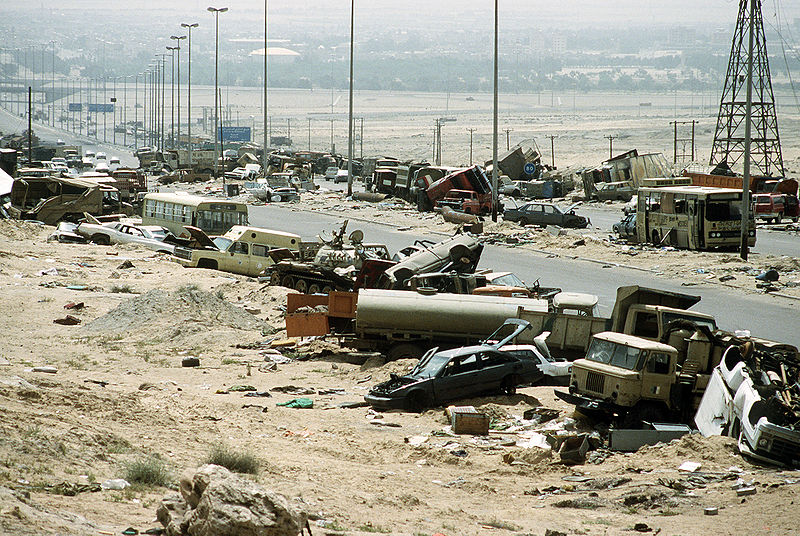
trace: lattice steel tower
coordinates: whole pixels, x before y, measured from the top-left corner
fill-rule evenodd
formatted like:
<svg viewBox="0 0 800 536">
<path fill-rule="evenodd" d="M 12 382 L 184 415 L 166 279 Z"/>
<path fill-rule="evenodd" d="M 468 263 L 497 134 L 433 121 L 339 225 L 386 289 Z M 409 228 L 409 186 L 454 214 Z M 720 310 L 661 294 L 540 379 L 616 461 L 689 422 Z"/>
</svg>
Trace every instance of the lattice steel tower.
<svg viewBox="0 0 800 536">
<path fill-rule="evenodd" d="M 755 2 L 753 53 L 752 119 L 751 148 L 751 164 L 754 174 L 775 175 L 785 175 L 779 133 L 761 10 L 761 0 L 740 0 L 736 29 L 734 33 L 724 88 L 722 95 L 710 161 L 711 166 L 725 161 L 732 168 L 743 165 L 745 142 L 745 109 L 746 105 L 748 50 L 751 2 Z"/>
</svg>

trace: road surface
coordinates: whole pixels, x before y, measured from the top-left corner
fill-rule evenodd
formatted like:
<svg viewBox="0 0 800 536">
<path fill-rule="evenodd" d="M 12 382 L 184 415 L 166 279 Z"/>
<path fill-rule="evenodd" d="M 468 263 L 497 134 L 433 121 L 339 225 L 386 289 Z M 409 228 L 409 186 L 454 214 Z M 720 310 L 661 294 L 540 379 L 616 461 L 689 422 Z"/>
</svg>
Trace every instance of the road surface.
<svg viewBox="0 0 800 536">
<path fill-rule="evenodd" d="M 700 295 L 702 299 L 695 309 L 714 315 L 720 327 L 728 330 L 749 329 L 753 335 L 800 346 L 800 317 L 797 313 L 798 302 L 774 296 L 749 294 L 728 288 L 711 285 L 683 286 L 679 281 L 657 276 L 649 272 L 635 269 L 610 267 L 588 261 L 552 258 L 526 251 L 490 245 L 485 248 L 479 268 L 513 271 L 530 284 L 538 278 L 543 286 L 558 286 L 565 290 L 598 294 L 601 314 L 607 317 L 611 312 L 618 286 L 634 284 L 666 290 Z M 308 240 L 315 239 L 318 232 L 332 230 L 345 216 L 336 217 L 314 212 L 293 210 L 289 205 L 250 206 L 250 224 L 298 234 Z M 421 239 L 440 241 L 444 237 L 436 234 L 421 234 L 397 230 L 392 226 L 351 220 L 348 230 L 363 229 L 367 241 L 385 243 L 392 252 Z"/>
</svg>

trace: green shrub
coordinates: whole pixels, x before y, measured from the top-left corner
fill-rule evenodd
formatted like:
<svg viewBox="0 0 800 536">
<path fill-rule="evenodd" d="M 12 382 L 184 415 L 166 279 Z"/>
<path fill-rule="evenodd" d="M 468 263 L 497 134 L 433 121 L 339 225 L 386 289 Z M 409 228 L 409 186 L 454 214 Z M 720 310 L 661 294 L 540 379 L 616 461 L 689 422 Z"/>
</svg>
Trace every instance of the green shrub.
<svg viewBox="0 0 800 536">
<path fill-rule="evenodd" d="M 259 467 L 259 463 L 255 455 L 249 452 L 239 452 L 226 445 L 217 445 L 212 450 L 208 457 L 206 463 L 222 466 L 234 472 L 250 474 L 257 474 Z"/>
<path fill-rule="evenodd" d="M 156 457 L 153 456 L 132 461 L 125 464 L 124 479 L 133 484 L 141 484 L 155 486 L 166 486 L 170 480 L 170 473 L 168 468 L 164 462 Z"/>
</svg>

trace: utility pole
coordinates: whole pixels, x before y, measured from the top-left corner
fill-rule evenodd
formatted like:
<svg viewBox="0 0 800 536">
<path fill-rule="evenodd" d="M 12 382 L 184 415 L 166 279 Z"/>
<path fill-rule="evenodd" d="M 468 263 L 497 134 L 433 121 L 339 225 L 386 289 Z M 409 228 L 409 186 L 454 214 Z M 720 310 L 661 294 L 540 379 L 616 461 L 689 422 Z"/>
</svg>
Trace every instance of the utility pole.
<svg viewBox="0 0 800 536">
<path fill-rule="evenodd" d="M 510 132 L 514 130 L 510 128 L 503 129 L 505 130 L 507 141 L 507 151 L 511 150 L 510 149 Z"/>
<path fill-rule="evenodd" d="M 551 165 L 553 169 L 555 169 L 554 146 L 554 139 L 558 136 L 552 135 L 545 136 L 550 139 L 551 143 Z"/>
<path fill-rule="evenodd" d="M 750 17 L 748 53 L 748 58 L 746 74 L 746 84 L 745 129 L 744 156 L 744 167 L 742 181 L 741 230 L 740 256 L 744 260 L 748 260 L 749 236 L 750 190 L 751 146 L 753 71 L 753 60 L 756 6 L 760 7 L 760 1 L 750 0 Z"/>
<path fill-rule="evenodd" d="M 187 161 L 189 166 L 191 167 L 192 161 L 192 148 L 191 125 L 192 121 L 191 110 L 191 83 L 192 79 L 191 72 L 191 35 L 192 29 L 198 27 L 199 23 L 182 23 L 181 27 L 187 28 L 187 32 L 188 38 L 187 42 L 188 50 L 188 87 L 187 92 L 188 96 L 187 109 L 187 130 L 188 142 Z"/>
<path fill-rule="evenodd" d="M 604 137 L 609 140 L 609 158 L 613 158 L 613 139 L 615 139 L 616 138 L 612 135 L 607 135 L 609 136 Z"/>
<path fill-rule="evenodd" d="M 470 146 L 469 161 L 469 165 L 472 166 L 473 162 L 473 133 L 478 129 L 474 128 L 468 128 L 465 130 L 469 131 L 470 135 Z"/>
</svg>

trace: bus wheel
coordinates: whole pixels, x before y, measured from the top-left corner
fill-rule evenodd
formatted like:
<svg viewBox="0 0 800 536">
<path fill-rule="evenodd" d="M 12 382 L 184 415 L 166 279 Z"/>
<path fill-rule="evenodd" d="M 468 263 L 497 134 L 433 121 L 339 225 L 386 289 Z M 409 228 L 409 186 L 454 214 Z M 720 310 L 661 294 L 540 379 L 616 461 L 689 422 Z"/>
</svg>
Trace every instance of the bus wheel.
<svg viewBox="0 0 800 536">
<path fill-rule="evenodd" d="M 419 345 L 412 343 L 400 343 L 392 346 L 387 353 L 387 360 L 392 361 L 400 359 L 417 359 L 421 358 L 423 354 L 423 350 Z"/>
<path fill-rule="evenodd" d="M 296 281 L 294 286 L 295 290 L 296 290 L 301 293 L 307 293 L 308 291 L 308 284 L 306 280 L 301 278 Z"/>
<path fill-rule="evenodd" d="M 294 288 L 294 278 L 290 275 L 285 275 L 281 278 L 280 282 L 280 286 L 282 286 L 288 288 Z"/>
<path fill-rule="evenodd" d="M 319 284 L 317 283 L 313 283 L 309 285 L 308 289 L 308 293 L 311 294 L 318 294 L 321 292 L 321 288 Z"/>
<path fill-rule="evenodd" d="M 660 243 L 659 235 L 657 231 L 653 231 L 652 234 L 652 243 L 655 245 L 659 245 Z"/>
</svg>

